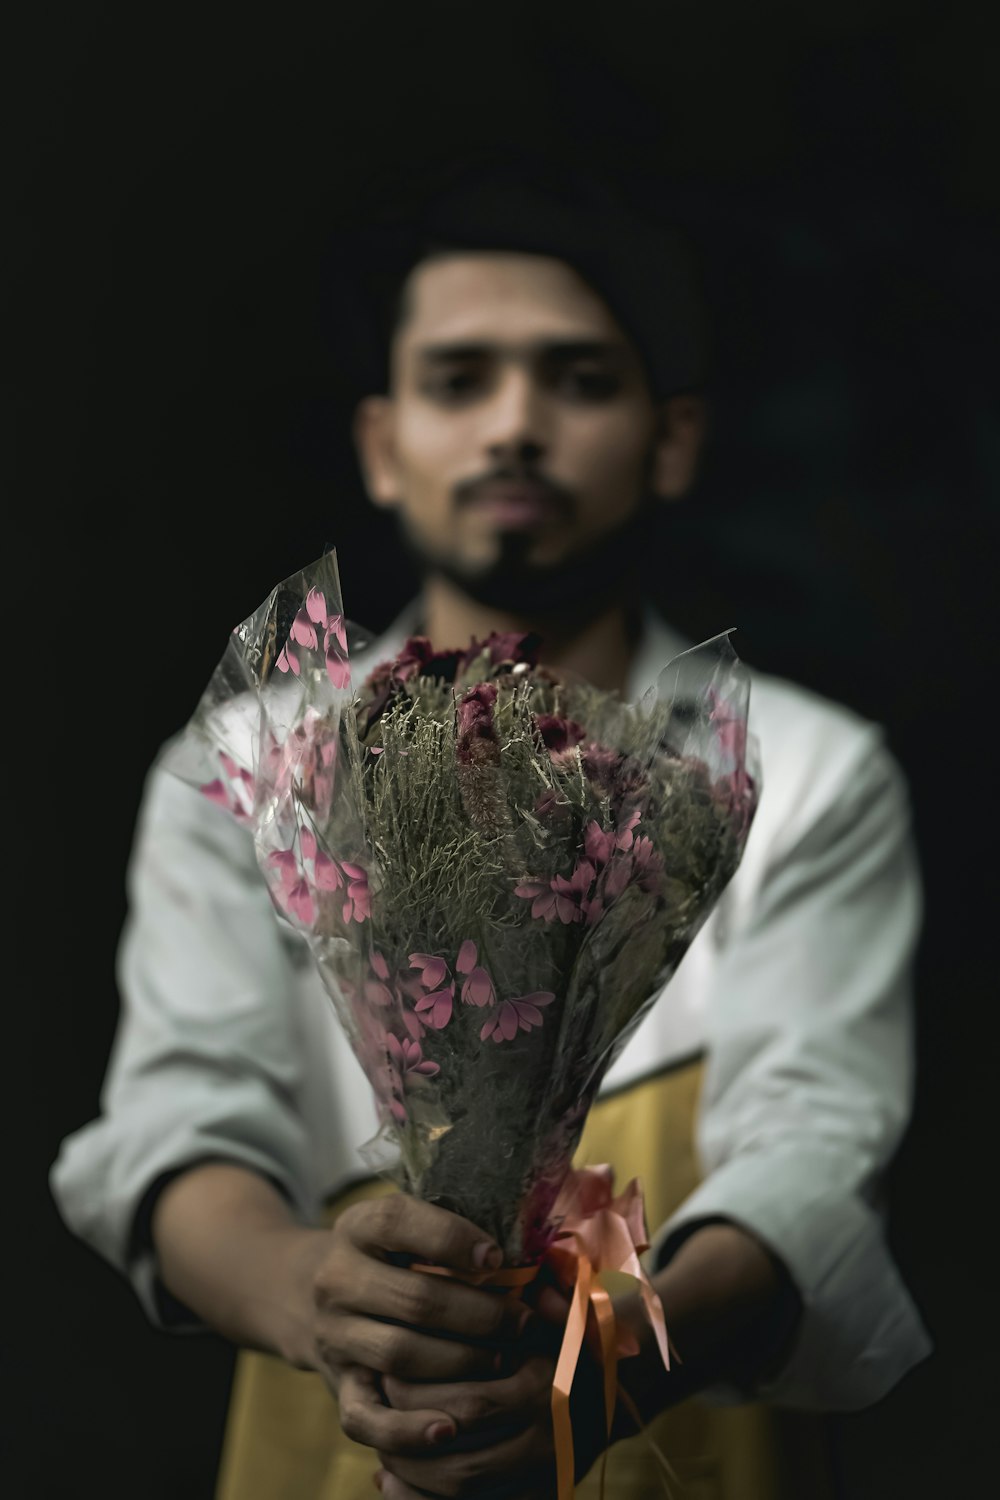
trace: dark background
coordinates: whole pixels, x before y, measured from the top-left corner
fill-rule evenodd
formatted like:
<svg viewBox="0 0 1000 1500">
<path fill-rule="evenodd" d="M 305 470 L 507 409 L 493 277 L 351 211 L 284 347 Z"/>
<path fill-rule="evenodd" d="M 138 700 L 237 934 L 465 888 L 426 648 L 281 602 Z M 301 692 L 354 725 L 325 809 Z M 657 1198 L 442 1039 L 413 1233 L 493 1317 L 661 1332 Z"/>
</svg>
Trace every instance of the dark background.
<svg viewBox="0 0 1000 1500">
<path fill-rule="evenodd" d="M 61 1138 L 94 1116 L 117 1013 L 112 957 L 124 909 L 123 872 L 143 775 L 159 742 L 186 719 L 237 621 L 329 541 L 337 542 L 349 615 L 379 629 L 405 600 L 411 584 L 384 522 L 364 501 L 348 430 L 364 380 L 330 288 L 329 243 L 388 171 L 421 170 L 458 144 L 541 138 L 615 169 L 649 211 L 684 224 L 701 255 L 715 332 L 713 441 L 698 489 L 664 526 L 661 604 L 675 625 L 697 637 L 736 624 L 741 655 L 882 720 L 910 781 L 929 904 L 918 977 L 919 1090 L 913 1123 L 892 1173 L 892 1236 L 898 1258 L 937 1344 L 934 1356 L 873 1410 L 834 1421 L 844 1495 L 859 1500 L 985 1492 L 995 1356 L 982 1325 L 994 1301 L 991 1208 L 996 981 L 993 957 L 997 667 L 994 618 L 997 499 L 997 94 L 987 6 L 890 3 L 674 5 L 378 4 L 313 12 L 52 5 L 34 12 L 14 49 L 11 201 L 17 212 L 12 400 L 18 414 L 17 471 L 8 504 L 16 711 L 9 740 L 18 906 L 8 1003 L 29 1033 L 7 1056 L 10 1152 L 6 1328 L 13 1495 L 210 1499 L 232 1354 L 215 1338 L 175 1339 L 150 1330 L 129 1288 L 60 1224 L 46 1179 Z"/>
</svg>

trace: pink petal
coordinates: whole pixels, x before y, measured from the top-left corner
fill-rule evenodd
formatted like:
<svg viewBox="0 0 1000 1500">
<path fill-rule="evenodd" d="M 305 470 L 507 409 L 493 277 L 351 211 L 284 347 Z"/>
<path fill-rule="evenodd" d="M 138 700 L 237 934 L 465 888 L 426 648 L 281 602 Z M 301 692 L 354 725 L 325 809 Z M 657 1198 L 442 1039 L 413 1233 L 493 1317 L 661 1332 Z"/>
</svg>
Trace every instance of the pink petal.
<svg viewBox="0 0 1000 1500">
<path fill-rule="evenodd" d="M 411 967 L 422 970 L 422 977 L 421 981 L 425 988 L 429 990 L 441 988 L 448 970 L 444 960 L 439 956 L 414 953 L 408 956 Z"/>
<path fill-rule="evenodd" d="M 311 588 L 306 596 L 305 607 L 309 619 L 316 624 L 326 627 L 327 621 L 326 603 L 324 594 L 316 588 Z"/>
<path fill-rule="evenodd" d="M 543 1017 L 541 1011 L 536 1007 L 525 1002 L 512 1001 L 511 1003 L 517 1015 L 522 1029 L 530 1030 L 532 1024 L 540 1027 L 543 1023 Z"/>
<path fill-rule="evenodd" d="M 389 1110 L 398 1123 L 405 1124 L 407 1120 L 407 1113 L 402 1103 L 397 1099 L 393 1099 L 389 1105 Z"/>
<path fill-rule="evenodd" d="M 579 909 L 575 903 L 560 895 L 555 896 L 556 914 L 562 923 L 567 924 L 575 922 L 580 916 Z"/>
<path fill-rule="evenodd" d="M 344 871 L 352 881 L 367 882 L 367 872 L 360 866 L 343 861 L 341 861 L 341 866 Z"/>
<path fill-rule="evenodd" d="M 301 850 L 304 857 L 311 860 L 315 860 L 317 849 L 315 836 L 309 829 L 302 829 L 300 837 Z"/>
<path fill-rule="evenodd" d="M 208 800 L 228 809 L 229 801 L 227 789 L 221 780 L 217 778 L 200 787 L 200 791 Z"/>
<path fill-rule="evenodd" d="M 284 672 L 291 670 L 294 676 L 300 675 L 300 666 L 297 658 L 293 653 L 289 651 L 286 643 L 276 661 L 276 665 L 277 669 Z"/>
<path fill-rule="evenodd" d="M 369 1003 L 386 1006 L 391 1005 L 393 1001 L 392 993 L 386 985 L 376 980 L 367 980 L 363 987 L 365 998 Z"/>
<path fill-rule="evenodd" d="M 350 895 L 353 903 L 354 919 L 359 922 L 371 917 L 370 894 L 367 885 L 353 884 L 350 888 Z"/>
<path fill-rule="evenodd" d="M 435 1029 L 443 1029 L 451 1019 L 453 1008 L 453 992 L 449 989 L 438 993 L 439 997 L 431 1016 L 431 1023 Z"/>
<path fill-rule="evenodd" d="M 345 626 L 342 614 L 336 614 L 329 617 L 326 621 L 326 644 L 328 649 L 331 636 L 335 638 L 342 652 L 347 653 L 347 639 Z"/>
<path fill-rule="evenodd" d="M 300 880 L 288 890 L 288 908 L 304 923 L 309 924 L 313 922 L 315 915 L 315 907 L 312 897 L 304 880 Z"/>
<path fill-rule="evenodd" d="M 495 999 L 495 993 L 492 981 L 488 973 L 481 967 L 477 966 L 462 986 L 462 999 L 464 1003 L 470 1003 L 478 1007 L 492 1004 Z"/>
<path fill-rule="evenodd" d="M 378 977 L 387 982 L 389 978 L 389 972 L 388 965 L 385 958 L 377 949 L 373 949 L 370 962 L 373 970 Z"/>
<path fill-rule="evenodd" d="M 549 890 L 549 886 L 545 883 L 537 882 L 524 882 L 515 888 L 515 895 L 527 899 L 532 899 Z"/>
<path fill-rule="evenodd" d="M 584 847 L 589 858 L 596 864 L 605 864 L 611 856 L 614 846 L 614 836 L 602 830 L 596 821 L 591 821 L 587 826 L 584 835 Z"/>
<path fill-rule="evenodd" d="M 461 945 L 455 966 L 458 973 L 469 974 L 477 964 L 477 945 L 471 939 L 467 939 Z"/>
<path fill-rule="evenodd" d="M 312 650 L 318 649 L 318 638 L 315 628 L 301 610 L 296 616 L 289 632 L 289 639 Z"/>
<path fill-rule="evenodd" d="M 480 1031 L 480 1040 L 484 1041 L 496 1030 L 498 1023 L 498 1018 L 496 1012 L 490 1014 Z"/>
<path fill-rule="evenodd" d="M 297 874 L 298 867 L 296 857 L 292 849 L 273 850 L 268 856 L 267 862 L 270 867 L 280 869 L 284 881 L 294 880 Z"/>
<path fill-rule="evenodd" d="M 408 1011 L 404 1011 L 402 1017 L 403 1023 L 407 1030 L 414 1039 L 418 1041 L 423 1037 L 425 1028 L 419 1017 Z"/>
<path fill-rule="evenodd" d="M 589 889 L 593 881 L 595 874 L 594 866 L 587 861 L 580 861 L 575 868 L 571 880 L 571 885 L 575 892 L 584 893 Z"/>
<path fill-rule="evenodd" d="M 513 999 L 512 1003 L 517 1004 L 527 1003 L 533 1006 L 542 1007 L 546 1006 L 552 1002 L 555 998 L 554 992 L 533 992 Z"/>
<path fill-rule="evenodd" d="M 556 898 L 550 890 L 544 892 L 537 897 L 532 906 L 532 917 L 541 918 L 547 921 L 553 920 L 556 910 Z"/>
<path fill-rule="evenodd" d="M 411 1070 L 425 1076 L 433 1076 L 440 1072 L 440 1065 L 429 1060 L 423 1060 Z"/>
<path fill-rule="evenodd" d="M 504 1002 L 500 1008 L 500 1014 L 498 1020 L 498 1027 L 505 1040 L 512 1040 L 518 1031 L 518 1018 L 514 1007 L 508 1002 Z"/>
<path fill-rule="evenodd" d="M 404 1059 L 404 1052 L 403 1047 L 395 1035 L 391 1033 L 387 1033 L 385 1039 L 385 1046 L 391 1058 L 398 1064 L 402 1063 Z"/>
<path fill-rule="evenodd" d="M 448 1023 L 452 1014 L 454 993 L 453 988 L 449 987 L 427 995 L 415 1003 L 414 1009 L 425 1016 L 426 1023 L 437 1029 L 441 1029 Z"/>
<path fill-rule="evenodd" d="M 350 666 L 344 659 L 332 651 L 328 651 L 325 658 L 327 674 L 333 686 L 338 689 L 344 689 L 350 686 L 351 680 Z"/>
</svg>

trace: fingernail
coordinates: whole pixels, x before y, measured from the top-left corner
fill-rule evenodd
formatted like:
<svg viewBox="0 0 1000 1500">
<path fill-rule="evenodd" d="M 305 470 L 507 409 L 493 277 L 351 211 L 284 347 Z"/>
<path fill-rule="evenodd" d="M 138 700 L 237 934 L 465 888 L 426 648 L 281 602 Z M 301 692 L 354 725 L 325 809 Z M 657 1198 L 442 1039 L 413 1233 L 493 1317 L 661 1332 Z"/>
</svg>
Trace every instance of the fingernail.
<svg viewBox="0 0 1000 1500">
<path fill-rule="evenodd" d="M 453 1436 L 455 1429 L 448 1421 L 438 1421 L 429 1425 L 425 1434 L 429 1443 L 438 1444 Z"/>
<path fill-rule="evenodd" d="M 381 1491 L 383 1486 L 383 1471 L 379 1469 L 373 1476 L 373 1483 L 378 1490 Z"/>
<path fill-rule="evenodd" d="M 472 1258 L 475 1266 L 479 1268 L 497 1269 L 501 1266 L 503 1259 L 502 1251 L 495 1245 L 489 1242 L 482 1242 L 475 1247 Z"/>
<path fill-rule="evenodd" d="M 515 1333 L 517 1337 L 521 1335 L 532 1316 L 532 1310 L 528 1307 L 523 1307 L 516 1324 Z"/>
</svg>

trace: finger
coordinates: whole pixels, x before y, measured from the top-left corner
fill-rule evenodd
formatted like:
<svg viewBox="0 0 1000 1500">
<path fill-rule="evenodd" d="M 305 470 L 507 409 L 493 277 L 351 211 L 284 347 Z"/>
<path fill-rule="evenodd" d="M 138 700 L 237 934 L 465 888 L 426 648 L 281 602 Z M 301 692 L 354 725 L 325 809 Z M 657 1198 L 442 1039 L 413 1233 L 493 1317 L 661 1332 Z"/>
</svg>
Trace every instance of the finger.
<svg viewBox="0 0 1000 1500">
<path fill-rule="evenodd" d="M 482 1433 L 500 1427 L 516 1430 L 547 1416 L 550 1410 L 554 1365 L 552 1360 L 542 1357 L 529 1358 L 514 1374 L 493 1380 L 443 1383 L 411 1383 L 388 1374 L 383 1381 L 385 1397 L 394 1410 L 409 1413 L 431 1408 L 445 1412 L 454 1420 L 459 1433 Z"/>
<path fill-rule="evenodd" d="M 360 1253 L 332 1255 L 320 1268 L 314 1280 L 314 1297 L 318 1308 L 335 1313 L 346 1311 L 370 1317 L 387 1319 L 414 1327 L 467 1339 L 511 1340 L 532 1312 L 521 1303 L 446 1277 L 389 1265 Z"/>
<path fill-rule="evenodd" d="M 423 1333 L 398 1325 L 348 1314 L 324 1319 L 315 1340 L 319 1359 L 332 1371 L 346 1364 L 358 1364 L 383 1375 L 396 1375 L 411 1381 L 425 1380 L 445 1382 L 487 1378 L 499 1368 L 503 1357 L 491 1349 Z"/>
<path fill-rule="evenodd" d="M 444 1410 L 411 1408 L 404 1412 L 385 1406 L 375 1372 L 356 1366 L 344 1371 L 340 1381 L 338 1395 L 340 1423 L 345 1434 L 352 1440 L 383 1451 L 396 1454 L 425 1453 L 455 1434 L 456 1425 Z"/>
<path fill-rule="evenodd" d="M 392 1194 L 354 1205 L 343 1213 L 340 1223 L 353 1244 L 367 1254 L 406 1253 L 424 1261 L 460 1271 L 480 1271 L 499 1268 L 503 1260 L 502 1252 L 493 1239 L 469 1221 L 435 1205 L 423 1202 L 403 1193 Z"/>
<path fill-rule="evenodd" d="M 538 1486 L 552 1471 L 552 1430 L 539 1423 L 494 1444 L 444 1453 L 440 1456 L 415 1457 L 378 1452 L 383 1467 L 412 1488 L 451 1500 L 473 1497 L 478 1500 L 495 1490 L 506 1489 L 513 1494 L 522 1494 Z"/>
</svg>

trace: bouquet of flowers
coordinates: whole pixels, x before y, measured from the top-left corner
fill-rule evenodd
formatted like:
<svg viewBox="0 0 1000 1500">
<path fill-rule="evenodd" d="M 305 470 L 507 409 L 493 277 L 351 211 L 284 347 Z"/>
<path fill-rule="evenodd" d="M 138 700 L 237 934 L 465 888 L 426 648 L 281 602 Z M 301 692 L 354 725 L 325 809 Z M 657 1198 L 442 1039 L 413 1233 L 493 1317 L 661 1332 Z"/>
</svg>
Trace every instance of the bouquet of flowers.
<svg viewBox="0 0 1000 1500">
<path fill-rule="evenodd" d="M 394 659 L 354 666 L 370 640 L 344 616 L 335 552 L 285 582 L 237 629 L 172 759 L 173 768 L 249 826 L 272 899 L 281 916 L 304 934 L 345 1033 L 373 1089 L 382 1123 L 368 1158 L 405 1190 L 463 1214 L 497 1239 L 510 1266 L 536 1264 L 554 1237 L 556 1202 L 603 1076 L 663 989 L 739 863 L 756 804 L 759 780 L 747 757 L 748 679 L 725 634 L 664 665 L 657 685 L 635 704 L 540 664 L 538 637 L 500 634 L 445 651 L 412 636 Z"/>
</svg>

